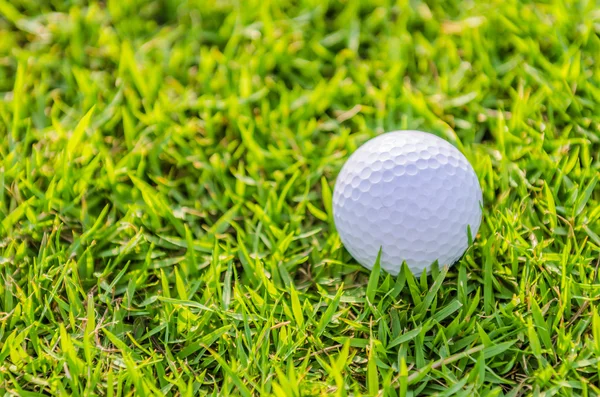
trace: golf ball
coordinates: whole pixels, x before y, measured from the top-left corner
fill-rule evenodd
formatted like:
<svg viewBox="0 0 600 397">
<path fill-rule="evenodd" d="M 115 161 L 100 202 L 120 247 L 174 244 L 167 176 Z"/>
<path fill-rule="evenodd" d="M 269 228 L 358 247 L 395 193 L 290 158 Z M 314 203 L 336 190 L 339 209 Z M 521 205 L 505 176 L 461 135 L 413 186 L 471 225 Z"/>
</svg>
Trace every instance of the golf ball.
<svg viewBox="0 0 600 397">
<path fill-rule="evenodd" d="M 418 131 L 396 131 L 383 134 L 368 141 L 352 154 L 343 167 L 336 181 L 333 198 L 333 212 L 335 224 L 343 244 L 353 257 L 366 268 L 372 268 L 381 247 L 381 268 L 392 274 L 398 274 L 404 261 L 412 272 L 419 275 L 436 261 L 440 266 L 451 265 L 460 258 L 468 247 L 468 228 L 475 239 L 481 220 L 482 193 L 477 176 L 469 162 L 459 150 L 446 141 L 432 134 Z"/>
</svg>

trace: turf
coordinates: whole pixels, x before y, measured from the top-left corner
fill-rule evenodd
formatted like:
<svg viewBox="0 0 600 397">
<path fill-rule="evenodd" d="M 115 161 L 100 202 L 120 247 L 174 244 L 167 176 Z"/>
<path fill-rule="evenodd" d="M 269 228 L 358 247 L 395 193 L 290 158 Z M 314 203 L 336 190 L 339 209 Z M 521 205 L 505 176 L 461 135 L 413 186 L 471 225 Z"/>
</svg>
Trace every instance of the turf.
<svg viewBox="0 0 600 397">
<path fill-rule="evenodd" d="M 600 274 L 600 157 L 600 14 L 594 1 L 446 1 L 332 0 L 156 1 L 0 0 L 0 395 L 174 395 L 510 395 L 600 395 Z M 398 277 L 361 268 L 343 248 L 332 221 L 331 193 L 343 161 L 364 141 L 385 131 L 410 128 L 431 131 L 457 145 L 474 165 L 484 193 L 484 221 L 474 244 L 456 266 L 416 277 L 404 270 Z"/>
</svg>

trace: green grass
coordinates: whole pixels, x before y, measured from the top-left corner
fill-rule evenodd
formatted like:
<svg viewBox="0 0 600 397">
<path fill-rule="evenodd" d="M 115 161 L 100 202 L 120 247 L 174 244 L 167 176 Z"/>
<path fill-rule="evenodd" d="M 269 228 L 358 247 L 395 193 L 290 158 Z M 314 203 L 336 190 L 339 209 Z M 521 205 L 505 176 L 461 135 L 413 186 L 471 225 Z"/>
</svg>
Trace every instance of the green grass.
<svg viewBox="0 0 600 397">
<path fill-rule="evenodd" d="M 0 0 L 0 395 L 174 395 L 492 395 L 600 395 L 600 189 L 597 184 L 600 171 L 600 13 L 593 1 L 518 2 L 513 0 L 435 2 L 375 0 L 120 1 Z M 458 146 L 475 166 L 484 194 L 484 220 L 474 245 L 456 266 L 417 277 L 405 271 L 397 277 L 361 268 L 343 248 L 332 221 L 331 196 L 335 178 L 345 159 L 364 141 L 385 131 L 408 128 L 432 131 Z"/>
</svg>

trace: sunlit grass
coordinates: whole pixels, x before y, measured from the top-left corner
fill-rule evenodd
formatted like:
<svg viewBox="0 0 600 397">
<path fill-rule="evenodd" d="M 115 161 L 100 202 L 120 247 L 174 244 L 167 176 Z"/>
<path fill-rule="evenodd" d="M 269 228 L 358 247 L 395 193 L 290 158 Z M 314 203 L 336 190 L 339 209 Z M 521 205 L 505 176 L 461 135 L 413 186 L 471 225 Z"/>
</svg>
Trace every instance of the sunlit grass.
<svg viewBox="0 0 600 397">
<path fill-rule="evenodd" d="M 599 395 L 600 317 L 598 312 L 600 249 L 600 115 L 600 16 L 593 2 L 532 4 L 513 1 L 419 2 L 303 0 L 299 1 L 58 1 L 0 0 L 0 389 L 9 395 L 421 395 L 522 395 L 544 391 L 565 395 Z M 434 132 L 458 146 L 473 164 L 484 193 L 484 220 L 474 245 L 456 266 L 418 277 L 405 270 L 397 277 L 361 268 L 344 250 L 332 222 L 331 197 L 335 177 L 348 155 L 367 139 L 385 131 L 409 128 Z"/>
</svg>

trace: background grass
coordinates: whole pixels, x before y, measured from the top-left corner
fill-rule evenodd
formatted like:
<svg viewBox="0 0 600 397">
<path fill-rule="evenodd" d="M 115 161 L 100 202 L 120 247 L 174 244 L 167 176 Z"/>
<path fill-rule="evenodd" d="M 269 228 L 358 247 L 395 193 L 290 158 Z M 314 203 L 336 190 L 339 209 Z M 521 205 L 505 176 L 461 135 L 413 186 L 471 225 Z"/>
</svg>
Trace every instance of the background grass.
<svg viewBox="0 0 600 397">
<path fill-rule="evenodd" d="M 345 0 L 148 1 L 0 0 L 0 390 L 6 395 L 329 395 L 520 395 L 543 392 L 566 395 L 600 394 L 600 317 L 598 312 L 600 249 L 600 193 L 597 185 L 600 166 L 600 13 L 594 1 L 435 1 Z M 385 131 L 406 128 L 432 131 L 458 146 L 473 164 L 485 194 L 484 222 L 474 245 L 455 267 L 417 278 L 407 271 L 396 277 L 361 269 L 342 247 L 331 217 L 331 190 L 343 160 L 365 140 Z"/>
</svg>

